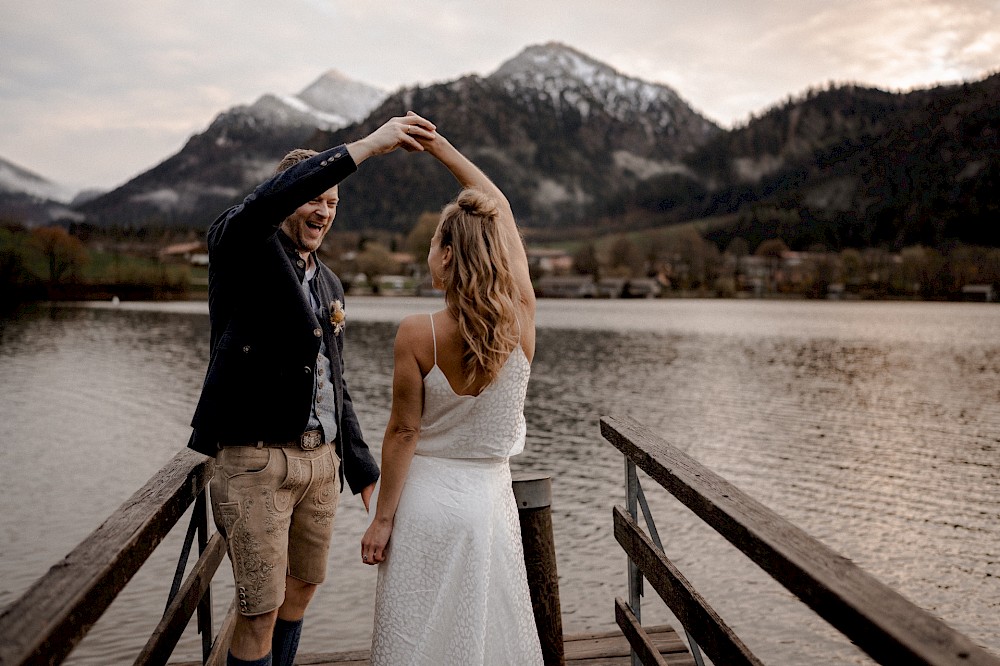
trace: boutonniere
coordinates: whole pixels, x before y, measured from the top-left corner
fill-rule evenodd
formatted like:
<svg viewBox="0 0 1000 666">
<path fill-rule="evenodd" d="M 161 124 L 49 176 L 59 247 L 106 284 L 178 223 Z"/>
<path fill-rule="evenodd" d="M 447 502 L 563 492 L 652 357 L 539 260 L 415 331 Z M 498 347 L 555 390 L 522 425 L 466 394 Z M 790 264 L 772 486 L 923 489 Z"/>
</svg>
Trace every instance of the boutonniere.
<svg viewBox="0 0 1000 666">
<path fill-rule="evenodd" d="M 345 326 L 346 314 L 342 303 L 338 298 L 330 303 L 330 322 L 333 328 L 334 335 L 339 335 Z"/>
</svg>

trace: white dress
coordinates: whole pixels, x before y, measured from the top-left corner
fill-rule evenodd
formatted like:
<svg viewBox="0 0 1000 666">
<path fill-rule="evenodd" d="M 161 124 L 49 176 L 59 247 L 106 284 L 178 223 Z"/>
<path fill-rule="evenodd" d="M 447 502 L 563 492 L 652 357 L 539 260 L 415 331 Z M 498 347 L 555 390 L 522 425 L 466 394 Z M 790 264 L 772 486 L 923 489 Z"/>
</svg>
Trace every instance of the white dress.
<svg viewBox="0 0 1000 666">
<path fill-rule="evenodd" d="M 400 499 L 385 560 L 379 565 L 371 659 L 373 666 L 466 666 L 477 665 L 524 666 L 543 663 L 527 585 L 517 510 L 512 491 L 508 457 L 523 451 L 525 432 L 523 406 L 530 370 L 528 359 L 518 344 L 493 382 L 476 397 L 456 394 L 438 365 L 432 318 L 436 363 L 424 379 L 424 403 L 419 440 Z"/>
</svg>

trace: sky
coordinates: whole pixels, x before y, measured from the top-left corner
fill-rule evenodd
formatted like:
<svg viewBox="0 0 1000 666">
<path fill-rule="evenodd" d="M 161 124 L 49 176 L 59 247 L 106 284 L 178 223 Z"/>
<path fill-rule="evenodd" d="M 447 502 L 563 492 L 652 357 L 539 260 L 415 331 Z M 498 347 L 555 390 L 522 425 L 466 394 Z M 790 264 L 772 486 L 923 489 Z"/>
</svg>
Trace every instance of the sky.
<svg viewBox="0 0 1000 666">
<path fill-rule="evenodd" d="M 620 73 L 670 86 L 699 112 L 726 128 L 812 87 L 851 82 L 897 91 L 980 78 L 1000 70 L 1000 0 L 493 0 L 485 2 L 470 0 L 153 0 L 0 0 L 0 157 L 73 189 L 116 187 L 180 150 L 190 136 L 204 130 L 218 113 L 267 93 L 296 94 L 330 69 L 386 90 L 452 80 L 467 74 L 487 75 L 528 46 L 557 40 L 616 68 Z"/>
</svg>

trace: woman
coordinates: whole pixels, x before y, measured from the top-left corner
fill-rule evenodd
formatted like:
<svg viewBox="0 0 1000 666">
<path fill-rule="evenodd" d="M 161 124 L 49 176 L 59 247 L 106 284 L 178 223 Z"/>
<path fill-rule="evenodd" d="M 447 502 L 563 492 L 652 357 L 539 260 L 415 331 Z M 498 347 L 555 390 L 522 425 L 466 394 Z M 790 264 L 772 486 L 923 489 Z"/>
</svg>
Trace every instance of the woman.
<svg viewBox="0 0 1000 666">
<path fill-rule="evenodd" d="M 372 522 L 362 540 L 362 561 L 379 565 L 372 656 L 373 665 L 542 664 L 542 659 L 527 586 L 517 512 L 512 492 L 508 457 L 523 450 L 525 431 L 523 405 L 535 344 L 535 304 L 526 255 L 508 201 L 495 185 L 440 134 L 420 142 L 427 151 L 447 167 L 465 189 L 443 212 L 427 258 L 434 286 L 445 291 L 446 308 L 433 314 L 407 317 L 400 324 L 396 338 L 392 409 L 382 448 L 382 470 Z"/>
</svg>

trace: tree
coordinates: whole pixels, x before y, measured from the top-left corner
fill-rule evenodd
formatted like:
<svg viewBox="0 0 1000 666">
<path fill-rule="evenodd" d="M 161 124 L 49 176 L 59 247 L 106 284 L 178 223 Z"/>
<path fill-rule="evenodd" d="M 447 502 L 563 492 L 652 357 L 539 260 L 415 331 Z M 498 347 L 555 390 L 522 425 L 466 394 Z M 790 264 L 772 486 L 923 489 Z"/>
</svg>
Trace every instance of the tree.
<svg viewBox="0 0 1000 666">
<path fill-rule="evenodd" d="M 0 250 L 0 313 L 2 313 L 22 298 L 24 288 L 29 285 L 32 277 L 24 264 L 22 255 L 18 248 L 5 248 Z"/>
<path fill-rule="evenodd" d="M 429 251 L 432 237 L 437 227 L 440 217 L 438 213 L 426 212 L 419 217 L 416 223 L 407 236 L 404 243 L 405 248 L 418 259 L 426 257 Z"/>
<path fill-rule="evenodd" d="M 642 252 L 628 237 L 623 235 L 617 238 L 612 245 L 610 251 L 610 262 L 615 271 L 627 277 L 635 277 L 644 274 L 644 264 Z"/>
<path fill-rule="evenodd" d="M 67 271 L 73 274 L 89 261 L 89 256 L 85 247 L 79 239 L 71 235 L 62 227 L 52 226 L 33 229 L 31 233 L 32 243 L 43 255 L 47 259 L 49 270 L 49 280 L 50 284 L 56 284 Z"/>
<path fill-rule="evenodd" d="M 755 251 L 756 256 L 765 258 L 767 260 L 770 286 L 772 291 L 776 291 L 780 278 L 780 268 L 783 255 L 790 250 L 781 238 L 771 238 L 760 243 Z"/>
<path fill-rule="evenodd" d="M 573 256 L 573 264 L 575 272 L 582 275 L 590 275 L 597 276 L 599 272 L 599 263 L 596 254 L 596 249 L 593 242 L 589 242 L 579 248 Z"/>
<path fill-rule="evenodd" d="M 846 284 L 858 287 L 863 282 L 864 276 L 864 266 L 861 253 L 857 249 L 851 248 L 846 248 L 840 252 L 841 263 L 843 270 L 843 278 Z"/>
<path fill-rule="evenodd" d="M 705 241 L 697 230 L 691 226 L 680 228 L 677 233 L 671 237 L 669 244 L 669 251 L 671 256 L 675 274 L 680 287 L 684 289 L 701 288 L 714 283 L 719 271 L 719 255 L 718 250 L 713 243 Z"/>
<path fill-rule="evenodd" d="M 787 245 L 779 238 L 774 238 L 763 241 L 754 252 L 756 256 L 764 257 L 770 259 L 780 259 L 789 249 Z"/>
<path fill-rule="evenodd" d="M 742 236 L 735 236 L 729 243 L 725 250 L 725 254 L 734 258 L 733 267 L 733 275 L 734 285 L 740 282 L 745 271 L 745 265 L 744 258 L 750 254 L 749 244 Z"/>
<path fill-rule="evenodd" d="M 367 242 L 363 251 L 358 254 L 356 260 L 359 272 L 364 273 L 373 290 L 377 291 L 379 278 L 396 270 L 397 266 L 388 249 L 379 243 Z"/>
<path fill-rule="evenodd" d="M 736 236 L 731 240 L 724 253 L 734 256 L 738 261 L 749 254 L 749 246 L 746 240 L 740 236 Z"/>
<path fill-rule="evenodd" d="M 920 245 L 903 247 L 900 253 L 900 265 L 898 273 L 900 283 L 899 288 L 902 292 L 914 294 L 920 292 L 925 274 L 925 267 L 928 261 L 926 249 Z"/>
</svg>

